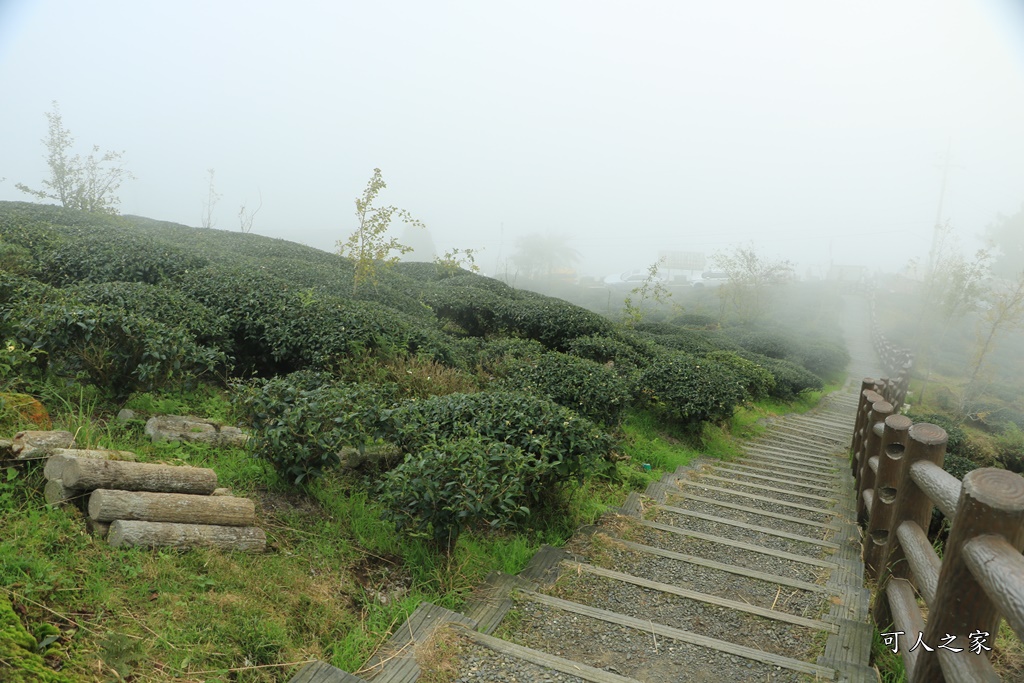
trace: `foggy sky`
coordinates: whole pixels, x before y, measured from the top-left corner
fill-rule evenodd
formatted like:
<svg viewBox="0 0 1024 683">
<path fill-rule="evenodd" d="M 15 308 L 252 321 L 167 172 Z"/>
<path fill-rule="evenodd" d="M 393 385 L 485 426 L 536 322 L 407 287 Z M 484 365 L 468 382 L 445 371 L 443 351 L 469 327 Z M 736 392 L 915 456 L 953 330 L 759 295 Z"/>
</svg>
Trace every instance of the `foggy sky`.
<svg viewBox="0 0 1024 683">
<path fill-rule="evenodd" d="M 405 208 L 426 223 L 440 251 L 456 246 L 486 249 L 478 260 L 489 275 L 514 249 L 515 237 L 534 232 L 562 234 L 584 255 L 583 273 L 604 274 L 648 265 L 662 248 L 708 253 L 750 240 L 766 256 L 798 261 L 800 275 L 833 262 L 898 268 L 913 256 L 926 257 L 939 203 L 943 156 L 949 143 L 952 155 L 941 220 L 950 220 L 967 245 L 998 215 L 1017 212 L 1024 199 L 1024 4 L 1014 0 L 786 0 L 517 2 L 198 2 L 0 0 L 0 199 L 30 200 L 13 183 L 38 187 L 46 172 L 41 141 L 53 99 L 83 153 L 93 145 L 125 152 L 126 165 L 138 178 L 122 187 L 122 212 L 199 226 L 209 168 L 214 168 L 219 192 L 215 228 L 238 229 L 238 207 L 264 197 L 253 231 L 330 250 L 354 228 L 353 202 L 377 166 L 390 186 L 382 199 Z"/>
</svg>

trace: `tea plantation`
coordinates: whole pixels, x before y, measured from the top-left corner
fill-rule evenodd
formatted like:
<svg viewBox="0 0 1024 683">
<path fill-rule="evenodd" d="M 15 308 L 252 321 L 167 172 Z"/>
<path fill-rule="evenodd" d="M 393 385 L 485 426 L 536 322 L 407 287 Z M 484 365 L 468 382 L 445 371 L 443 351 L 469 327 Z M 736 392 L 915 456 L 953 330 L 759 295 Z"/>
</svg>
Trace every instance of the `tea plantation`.
<svg viewBox="0 0 1024 683">
<path fill-rule="evenodd" d="M 167 616 L 152 622 L 144 599 L 123 608 L 146 626 L 137 632 L 144 646 L 86 630 L 107 609 L 101 587 L 78 584 L 68 575 L 92 572 L 113 552 L 79 533 L 66 512 L 43 509 L 32 470 L 0 465 L 0 559 L 0 582 L 33 617 L 62 627 L 63 660 L 72 671 L 145 670 L 140 661 L 158 661 L 173 676 L 273 664 L 313 654 L 342 666 L 365 657 L 375 632 L 387 632 L 366 593 L 381 557 L 410 577 L 403 595 L 426 589 L 456 602 L 467 585 L 444 585 L 454 575 L 471 582 L 486 566 L 453 566 L 465 546 L 495 556 L 494 545 L 517 537 L 540 543 L 570 506 L 582 501 L 598 514 L 601 485 L 613 493 L 644 484 L 643 460 L 658 466 L 656 448 L 638 453 L 639 429 L 694 449 L 754 403 L 792 401 L 840 375 L 848 358 L 832 338 L 786 331 L 801 323 L 830 330 L 828 292 L 797 292 L 810 303 L 778 311 L 773 325 L 750 328 L 701 313 L 626 327 L 591 310 L 471 273 L 424 263 L 399 263 L 353 293 L 354 264 L 336 254 L 253 234 L 194 228 L 137 217 L 100 216 L 30 203 L 0 202 L 0 390 L 39 397 L 56 420 L 95 444 L 135 447 L 144 458 L 206 463 L 283 510 L 276 559 L 189 559 L 157 552 L 119 551 L 116 573 L 141 581 Z M 223 454 L 177 445 L 143 446 L 138 421 L 120 424 L 112 417 L 125 405 L 144 413 L 176 408 L 240 425 L 252 435 L 246 452 Z M 237 590 L 206 567 L 241 561 L 235 572 L 289 571 L 300 556 L 305 578 L 276 579 L 296 603 L 272 609 L 310 615 L 311 623 L 284 622 L 269 634 L 256 606 L 239 607 L 213 598 Z M 165 606 L 160 567 L 174 563 L 212 604 L 194 610 L 227 610 L 229 627 L 198 625 L 190 632 L 160 631 L 182 615 L 183 590 Z M 33 560 L 27 528 L 59 526 L 46 543 L 80 548 L 93 567 L 65 567 L 41 547 Z M 333 572 L 336 584 L 359 583 L 359 600 L 322 595 L 305 583 Z M 28 425 L 21 414 L 5 409 L 1 437 Z M 344 550 L 301 535 L 313 529 L 345 539 Z M 340 619 L 363 640 L 331 631 Z M 275 680 L 273 674 L 254 668 L 250 680 Z M 118 612 L 128 631 L 133 620 Z"/>
</svg>

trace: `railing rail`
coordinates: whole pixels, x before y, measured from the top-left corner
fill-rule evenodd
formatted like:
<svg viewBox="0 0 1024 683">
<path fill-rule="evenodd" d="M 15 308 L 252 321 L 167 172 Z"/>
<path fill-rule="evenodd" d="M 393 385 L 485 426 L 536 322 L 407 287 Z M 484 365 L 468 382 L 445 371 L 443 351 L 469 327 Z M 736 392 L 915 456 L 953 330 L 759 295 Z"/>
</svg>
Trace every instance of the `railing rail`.
<svg viewBox="0 0 1024 683">
<path fill-rule="evenodd" d="M 903 659 L 910 683 L 999 681 L 989 657 L 1002 618 L 1022 637 L 1024 629 L 1024 477 L 1005 470 L 986 468 L 970 471 L 962 482 L 942 469 L 947 436 L 943 428 L 927 423 L 915 424 L 875 389 L 882 384 L 865 378 L 855 424 L 851 462 L 857 485 L 858 515 L 866 527 L 863 554 L 866 573 L 879 587 L 872 610 L 875 624 Z M 941 560 L 927 538 L 927 530 L 935 507 L 952 522 Z M 918 604 L 918 594 L 927 608 L 927 621 Z"/>
</svg>

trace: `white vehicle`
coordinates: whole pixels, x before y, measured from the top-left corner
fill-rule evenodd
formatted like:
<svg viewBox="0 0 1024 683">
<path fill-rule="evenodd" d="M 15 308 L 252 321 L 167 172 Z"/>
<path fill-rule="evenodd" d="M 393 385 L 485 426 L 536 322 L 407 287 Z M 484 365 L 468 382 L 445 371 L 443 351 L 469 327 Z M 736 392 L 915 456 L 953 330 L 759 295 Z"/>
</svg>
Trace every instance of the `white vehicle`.
<svg viewBox="0 0 1024 683">
<path fill-rule="evenodd" d="M 699 276 L 695 277 L 692 281 L 693 287 L 717 287 L 728 282 L 728 276 L 725 272 L 717 271 L 705 271 Z"/>
<path fill-rule="evenodd" d="M 619 274 L 609 275 L 602 280 L 604 284 L 610 286 L 636 286 L 641 284 L 649 278 L 650 274 L 648 269 L 635 269 Z M 655 281 L 667 284 L 670 280 L 666 275 L 659 273 L 654 276 Z"/>
</svg>

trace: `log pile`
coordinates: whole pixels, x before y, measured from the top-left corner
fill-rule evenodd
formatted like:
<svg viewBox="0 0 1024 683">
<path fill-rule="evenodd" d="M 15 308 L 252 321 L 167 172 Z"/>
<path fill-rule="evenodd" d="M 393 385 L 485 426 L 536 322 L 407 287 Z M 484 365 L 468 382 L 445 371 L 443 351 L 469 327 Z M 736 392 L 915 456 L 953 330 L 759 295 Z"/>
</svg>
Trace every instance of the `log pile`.
<svg viewBox="0 0 1024 683">
<path fill-rule="evenodd" d="M 129 546 L 190 548 L 200 546 L 247 552 L 264 552 L 266 544 L 264 532 L 255 526 L 255 506 L 251 500 L 232 496 L 228 490 L 217 487 L 217 474 L 211 469 L 134 462 L 134 454 L 128 452 L 75 449 L 51 449 L 43 472 L 47 482 L 44 491 L 47 504 L 74 504 L 86 513 L 89 529 L 116 547 Z"/>
</svg>

